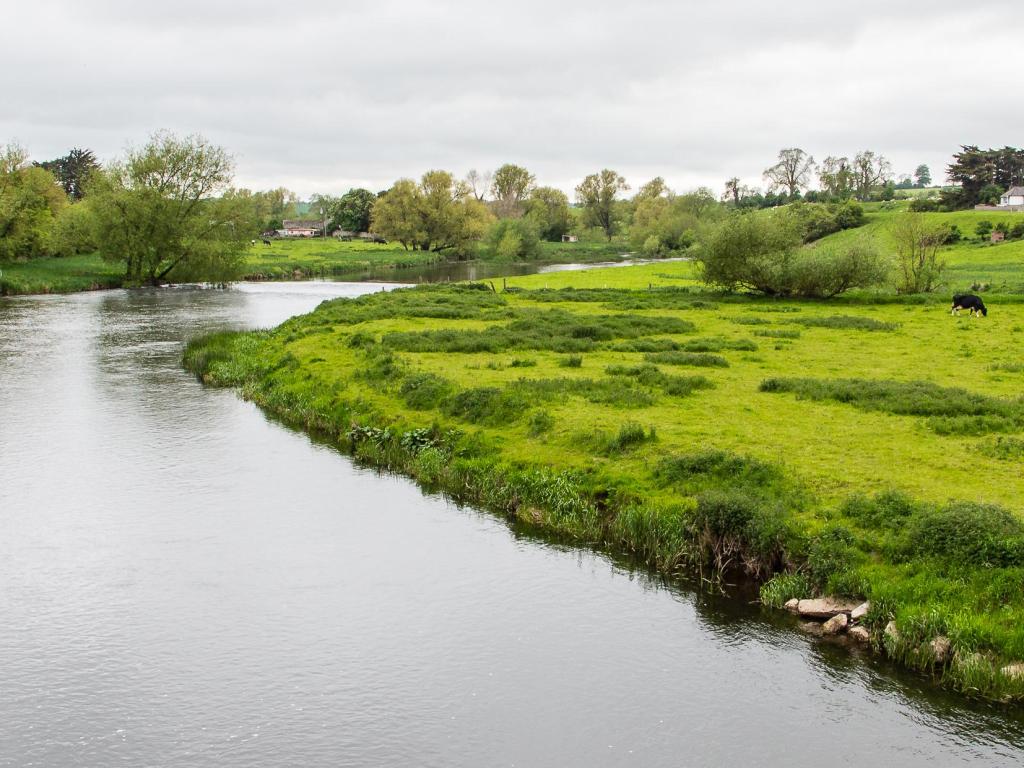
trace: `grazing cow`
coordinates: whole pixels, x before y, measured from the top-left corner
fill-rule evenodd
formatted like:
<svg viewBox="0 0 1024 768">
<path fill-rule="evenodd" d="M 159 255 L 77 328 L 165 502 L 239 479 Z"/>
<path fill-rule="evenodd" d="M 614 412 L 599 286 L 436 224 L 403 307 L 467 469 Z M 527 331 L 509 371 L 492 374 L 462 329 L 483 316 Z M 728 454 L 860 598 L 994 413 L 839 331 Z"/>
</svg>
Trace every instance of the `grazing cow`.
<svg viewBox="0 0 1024 768">
<path fill-rule="evenodd" d="M 972 294 L 958 294 L 953 296 L 951 314 L 958 315 L 960 311 L 965 309 L 970 311 L 971 315 L 981 314 L 983 316 L 987 316 L 987 310 L 981 298 Z"/>
<path fill-rule="evenodd" d="M 264 238 L 263 237 L 262 242 L 265 246 L 269 246 L 271 245 L 271 241 L 268 239 Z"/>
<path fill-rule="evenodd" d="M 257 240 L 253 239 L 251 241 L 251 246 L 255 246 L 256 245 L 256 241 Z"/>
</svg>

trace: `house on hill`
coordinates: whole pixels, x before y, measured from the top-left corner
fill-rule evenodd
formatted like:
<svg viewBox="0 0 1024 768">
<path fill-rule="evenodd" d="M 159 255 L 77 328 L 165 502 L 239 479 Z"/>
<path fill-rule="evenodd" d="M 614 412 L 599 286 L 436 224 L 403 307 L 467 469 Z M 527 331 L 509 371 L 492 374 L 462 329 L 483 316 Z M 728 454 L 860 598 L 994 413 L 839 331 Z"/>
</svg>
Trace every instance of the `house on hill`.
<svg viewBox="0 0 1024 768">
<path fill-rule="evenodd" d="M 1012 186 L 1000 197 L 1000 207 L 1013 207 L 1015 206 L 1024 207 L 1024 186 Z"/>
<path fill-rule="evenodd" d="M 1011 186 L 1006 192 L 1002 194 L 998 205 L 976 205 L 975 210 L 1002 211 L 1015 211 L 1024 212 L 1024 186 Z"/>
<path fill-rule="evenodd" d="M 282 229 L 276 231 L 280 236 L 287 237 L 312 237 L 321 235 L 323 231 L 323 223 L 315 220 L 284 220 Z"/>
</svg>

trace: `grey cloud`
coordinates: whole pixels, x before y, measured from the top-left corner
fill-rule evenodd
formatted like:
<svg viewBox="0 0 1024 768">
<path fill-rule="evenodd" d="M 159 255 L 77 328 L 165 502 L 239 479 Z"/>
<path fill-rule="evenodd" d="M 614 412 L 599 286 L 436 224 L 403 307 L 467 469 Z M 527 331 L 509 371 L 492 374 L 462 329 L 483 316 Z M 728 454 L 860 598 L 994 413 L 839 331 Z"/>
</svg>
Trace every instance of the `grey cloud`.
<svg viewBox="0 0 1024 768">
<path fill-rule="evenodd" d="M 357 182 L 377 189 L 435 166 L 462 172 L 514 160 L 531 168 L 543 181 L 568 189 L 588 171 L 615 166 L 635 186 L 658 173 L 679 189 L 707 183 L 717 189 L 732 174 L 754 184 L 781 146 L 801 145 L 819 158 L 871 148 L 890 156 L 898 172 L 928 161 L 936 177 L 960 141 L 990 144 L 1019 143 L 1021 119 L 1012 72 L 980 65 L 1014 49 L 1024 29 L 1015 2 L 885 2 L 865 0 L 853 6 L 803 0 L 778 6 L 761 2 L 521 2 L 513 4 L 384 0 L 376 3 L 312 0 L 292 9 L 279 3 L 184 0 L 170 5 L 118 0 L 42 0 L 14 8 L 6 21 L 25 33 L 11 37 L 0 52 L 4 99 L 0 102 L 0 141 L 16 136 L 38 157 L 55 156 L 71 146 L 88 146 L 109 159 L 158 128 L 202 133 L 237 154 L 239 182 L 253 186 L 288 185 L 303 194 L 342 190 Z"/>
</svg>

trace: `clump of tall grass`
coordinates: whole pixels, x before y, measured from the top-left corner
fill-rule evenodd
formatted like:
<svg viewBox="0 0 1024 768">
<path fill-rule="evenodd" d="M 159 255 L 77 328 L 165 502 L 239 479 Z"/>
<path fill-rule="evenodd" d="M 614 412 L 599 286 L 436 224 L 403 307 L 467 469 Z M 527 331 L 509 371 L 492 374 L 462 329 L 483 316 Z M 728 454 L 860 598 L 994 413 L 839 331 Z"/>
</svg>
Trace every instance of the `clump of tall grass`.
<svg viewBox="0 0 1024 768">
<path fill-rule="evenodd" d="M 750 339 L 728 339 L 720 337 L 715 338 L 701 338 L 688 340 L 681 345 L 680 349 L 690 352 L 718 352 L 730 350 L 735 351 L 758 351 L 758 345 Z"/>
<path fill-rule="evenodd" d="M 554 419 L 547 410 L 537 409 L 531 413 L 528 422 L 528 434 L 532 437 L 537 437 L 551 431 L 554 426 Z"/>
<path fill-rule="evenodd" d="M 399 394 L 409 407 L 419 410 L 425 410 L 437 408 L 453 389 L 452 383 L 438 375 L 427 372 L 419 372 L 408 375 L 404 378 L 399 388 Z"/>
<path fill-rule="evenodd" d="M 723 574 L 737 569 L 756 577 L 766 576 L 781 569 L 787 562 L 786 552 L 790 542 L 794 537 L 790 520 L 783 506 L 773 499 L 758 496 L 742 490 L 715 490 L 702 491 L 697 497 L 697 504 L 690 524 L 692 534 L 699 543 L 708 563 L 713 565 L 716 574 Z"/>
<path fill-rule="evenodd" d="M 721 356 L 707 353 L 676 351 L 645 353 L 644 358 L 647 362 L 673 365 L 699 367 L 729 367 L 729 361 Z"/>
<path fill-rule="evenodd" d="M 782 608 L 788 600 L 795 598 L 800 599 L 809 597 L 815 594 L 813 587 L 805 574 L 800 572 L 783 572 L 775 575 L 761 586 L 759 590 L 760 599 L 763 604 L 772 608 Z"/>
<path fill-rule="evenodd" d="M 1000 436 L 980 441 L 978 448 L 981 453 L 992 458 L 1007 461 L 1018 461 L 1024 459 L 1024 440 L 1012 437 Z"/>
<path fill-rule="evenodd" d="M 957 387 L 943 387 L 931 382 L 852 379 L 773 378 L 762 381 L 758 391 L 772 393 L 789 392 L 803 399 L 844 403 L 865 411 L 876 411 L 899 415 L 935 417 L 927 423 L 937 432 L 944 433 L 969 429 L 975 434 L 985 431 L 1000 431 L 1024 425 L 1024 406 L 1019 400 L 1011 401 L 973 392 Z"/>
<path fill-rule="evenodd" d="M 621 425 L 617 433 L 612 435 L 598 433 L 592 441 L 599 452 L 607 456 L 615 456 L 634 449 L 644 444 L 656 441 L 657 437 L 655 427 L 646 429 L 639 423 L 630 421 Z"/>
<path fill-rule="evenodd" d="M 788 322 L 797 323 L 809 327 L 819 327 L 849 330 L 878 331 L 893 331 L 899 329 L 899 323 L 877 320 L 873 318 L 855 316 L 835 315 L 824 317 L 804 317 L 792 319 Z"/>
<path fill-rule="evenodd" d="M 650 363 L 633 365 L 620 364 L 607 366 L 605 372 L 610 376 L 619 376 L 632 378 L 644 385 L 659 388 L 668 395 L 675 396 L 687 396 L 699 390 L 714 388 L 715 384 L 704 376 L 691 376 L 685 377 L 669 375 L 662 372 L 657 366 Z"/>
<path fill-rule="evenodd" d="M 558 364 L 560 367 L 573 368 L 581 368 L 583 361 L 583 356 L 574 354 L 563 357 L 558 360 Z"/>
<path fill-rule="evenodd" d="M 760 337 L 783 339 L 795 339 L 800 338 L 801 334 L 800 330 L 778 329 L 758 329 L 753 331 L 753 335 Z"/>
<path fill-rule="evenodd" d="M 737 316 L 733 317 L 723 318 L 732 323 L 742 325 L 769 325 L 772 321 L 764 318 L 754 317 Z"/>
</svg>

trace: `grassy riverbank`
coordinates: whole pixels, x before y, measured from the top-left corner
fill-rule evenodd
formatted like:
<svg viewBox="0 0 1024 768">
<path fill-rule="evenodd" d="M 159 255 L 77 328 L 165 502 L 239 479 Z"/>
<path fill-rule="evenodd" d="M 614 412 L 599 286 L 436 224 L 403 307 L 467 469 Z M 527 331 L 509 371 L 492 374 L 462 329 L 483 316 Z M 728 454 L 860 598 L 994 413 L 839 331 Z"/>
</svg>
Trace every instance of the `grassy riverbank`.
<svg viewBox="0 0 1024 768">
<path fill-rule="evenodd" d="M 0 262 L 0 295 L 40 294 L 47 293 L 64 293 L 120 287 L 123 282 L 124 266 L 106 262 L 96 254 L 57 258 L 47 258 L 16 262 Z"/>
<path fill-rule="evenodd" d="M 959 689 L 996 698 L 1024 698 L 1024 681 L 1001 669 L 1024 658 L 1024 476 L 1024 403 L 1020 399 L 1024 304 L 991 298 L 988 319 L 950 318 L 942 298 L 826 303 L 769 301 L 701 294 L 690 287 L 692 265 L 676 263 L 515 278 L 503 294 L 471 287 L 427 287 L 328 303 L 271 331 L 211 336 L 191 343 L 185 363 L 210 384 L 239 387 L 244 395 L 290 423 L 324 433 L 363 460 L 413 476 L 423 485 L 508 514 L 574 540 L 629 552 L 664 572 L 744 570 L 763 581 L 782 571 L 764 590 L 767 603 L 823 592 L 872 599 L 868 620 L 875 642 L 911 666 L 934 672 Z M 957 653 L 951 664 L 936 665 L 925 644 L 937 635 L 949 636 Z M 882 628 L 894 619 L 900 636 L 883 641 Z"/>
</svg>

